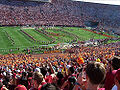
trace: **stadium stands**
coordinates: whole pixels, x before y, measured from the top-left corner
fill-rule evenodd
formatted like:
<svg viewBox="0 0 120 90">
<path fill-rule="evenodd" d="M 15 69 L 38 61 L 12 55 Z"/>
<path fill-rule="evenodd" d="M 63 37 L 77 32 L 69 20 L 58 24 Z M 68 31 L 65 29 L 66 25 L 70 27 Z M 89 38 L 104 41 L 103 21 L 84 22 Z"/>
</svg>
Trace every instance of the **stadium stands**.
<svg viewBox="0 0 120 90">
<path fill-rule="evenodd" d="M 120 6 L 110 5 L 94 4 L 92 3 L 80 2 L 68 0 L 57 0 L 51 3 L 30 2 L 18 1 L 5 0 L 1 0 L 0 3 L 0 24 L 3 25 L 49 25 L 57 25 L 80 26 L 84 26 L 84 22 L 89 21 L 99 22 L 100 26 L 104 27 L 108 27 L 112 29 L 116 32 L 119 33 L 118 30 L 117 30 L 113 28 L 117 28 L 119 29 L 120 24 L 118 19 L 120 15 L 119 14 L 119 8 Z"/>
<path fill-rule="evenodd" d="M 115 57 L 115 55 L 120 55 L 120 43 L 113 43 L 111 44 L 98 46 L 96 47 L 90 47 L 72 48 L 73 52 L 71 55 L 68 53 L 55 54 L 39 55 L 38 56 L 21 54 L 16 54 L 0 55 L 0 88 L 1 90 L 5 90 L 9 89 L 10 90 L 28 90 L 26 89 L 35 90 L 46 90 L 44 85 L 52 84 L 53 86 L 50 88 L 49 86 L 49 90 L 60 90 L 58 89 L 52 89 L 52 87 L 56 88 L 71 90 L 74 88 L 74 90 L 78 90 L 78 87 L 84 89 L 82 90 L 86 90 L 85 83 L 87 80 L 87 84 L 91 89 L 96 88 L 92 85 L 99 87 L 100 88 L 105 88 L 101 90 L 111 90 L 111 89 L 115 84 L 114 79 L 116 72 L 120 67 L 120 59 L 119 57 Z M 92 81 L 91 81 L 86 78 L 86 74 Z M 78 53 L 74 53 L 77 49 Z M 90 84 L 91 82 L 92 86 L 92 87 L 90 87 L 91 85 Z M 88 67 L 85 69 L 86 65 Z M 89 84 L 88 81 L 90 81 L 90 82 Z M 3 88 L 7 88 L 7 89 L 5 89 Z M 105 80 L 103 79 L 106 78 Z"/>
<path fill-rule="evenodd" d="M 70 53 L 58 53 L 60 54 L 50 52 L 50 54 L 37 55 L 25 54 L 14 54 L 0 55 L 0 90 L 82 90 L 110 90 L 113 88 L 118 88 L 115 90 L 120 90 L 120 72 L 119 74 L 120 68 L 120 41 L 115 43 L 106 44 L 93 47 L 82 46 L 80 47 L 74 47 L 67 50 Z M 88 21 L 99 22 L 98 28 L 102 28 L 106 30 L 112 30 L 119 33 L 119 28 L 120 24 L 119 19 L 120 18 L 119 11 L 120 6 L 105 5 L 88 3 L 80 2 L 76 2 L 69 0 L 56 0 L 51 3 L 31 2 L 28 1 L 24 2 L 25 1 L 0 0 L 0 25 L 23 25 L 21 26 L 28 25 L 44 25 L 79 26 L 85 26 L 84 23 Z M 29 35 L 33 40 L 33 38 Z M 11 39 L 13 38 L 8 37 Z M 107 40 L 109 39 L 104 39 Z"/>
</svg>

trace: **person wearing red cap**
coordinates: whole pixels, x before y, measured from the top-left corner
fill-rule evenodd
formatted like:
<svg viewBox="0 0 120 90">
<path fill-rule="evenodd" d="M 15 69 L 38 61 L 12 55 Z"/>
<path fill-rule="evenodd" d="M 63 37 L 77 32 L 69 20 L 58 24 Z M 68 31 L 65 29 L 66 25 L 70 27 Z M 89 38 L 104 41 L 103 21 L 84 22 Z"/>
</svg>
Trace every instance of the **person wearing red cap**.
<svg viewBox="0 0 120 90">
<path fill-rule="evenodd" d="M 114 80 L 115 84 L 112 89 L 113 90 L 120 90 L 120 69 L 118 69 L 115 75 L 115 76 Z"/>
</svg>

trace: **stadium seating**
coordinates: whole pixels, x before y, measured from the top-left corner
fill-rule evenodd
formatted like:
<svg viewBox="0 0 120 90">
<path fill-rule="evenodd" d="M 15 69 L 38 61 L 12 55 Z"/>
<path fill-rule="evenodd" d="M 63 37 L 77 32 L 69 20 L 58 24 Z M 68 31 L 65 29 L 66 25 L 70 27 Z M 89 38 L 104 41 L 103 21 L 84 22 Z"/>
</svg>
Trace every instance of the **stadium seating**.
<svg viewBox="0 0 120 90">
<path fill-rule="evenodd" d="M 29 49 L 26 49 L 29 54 L 14 54 L 0 55 L 0 90 L 57 90 L 90 90 L 110 90 L 117 87 L 120 90 L 120 72 L 119 74 L 120 68 L 120 42 L 107 44 L 101 45 L 103 44 L 93 47 L 82 46 L 78 47 L 72 47 L 71 49 L 67 49 L 66 51 L 61 53 L 61 50 L 54 50 L 54 48 L 40 47 L 46 50 L 50 49 L 52 51 L 44 51 L 44 54 L 31 55 Z M 119 28 L 120 24 L 119 20 L 120 16 L 119 14 L 120 10 L 120 6 L 106 5 L 81 2 L 69 0 L 55 0 L 51 3 L 41 2 L 33 2 L 21 0 L 0 0 L 0 25 L 6 25 L 4 26 L 14 25 L 20 25 L 24 26 L 29 25 L 49 25 L 74 26 L 85 27 L 85 22 L 89 23 L 94 22 L 100 23 L 98 25 L 98 29 L 102 29 L 109 32 L 114 33 L 112 32 L 119 33 Z M 110 40 L 108 39 L 114 39 L 116 40 L 120 38 L 108 38 L 106 39 L 96 39 L 100 43 Z M 13 39 L 9 36 L 7 32 L 5 33 L 9 40 L 11 40 L 13 45 L 15 43 Z M 36 41 L 32 36 L 21 30 L 19 30 L 28 36 L 35 41 Z M 51 34 L 56 35 L 60 35 L 51 32 Z M 94 39 L 88 40 L 92 42 Z M 73 34 L 67 33 L 72 36 Z M 17 47 L 16 50 L 20 50 Z M 11 52 L 14 49 L 10 49 Z M 44 33 L 46 31 L 43 29 Z M 52 42 L 54 42 L 54 38 L 53 40 Z M 2 50 L 3 52 L 6 50 Z M 95 31 L 90 31 L 93 32 Z"/>
<path fill-rule="evenodd" d="M 119 28 L 120 25 L 118 17 L 119 18 L 120 18 L 119 11 L 119 6 L 109 5 L 96 4 L 81 2 L 74 1 L 68 0 L 55 0 L 57 1 L 52 3 L 34 2 L 25 1 L 27 2 L 22 1 L 2 0 L 0 2 L 0 21 L 0 25 L 55 25 L 80 26 L 84 26 L 84 22 L 89 21 L 95 21 L 100 23 L 100 27 L 102 25 L 103 29 L 105 27 L 109 27 L 113 29 L 115 32 L 118 31 L 119 30 L 114 30 L 114 28 Z M 110 29 L 108 28 L 107 28 L 108 30 Z"/>
</svg>

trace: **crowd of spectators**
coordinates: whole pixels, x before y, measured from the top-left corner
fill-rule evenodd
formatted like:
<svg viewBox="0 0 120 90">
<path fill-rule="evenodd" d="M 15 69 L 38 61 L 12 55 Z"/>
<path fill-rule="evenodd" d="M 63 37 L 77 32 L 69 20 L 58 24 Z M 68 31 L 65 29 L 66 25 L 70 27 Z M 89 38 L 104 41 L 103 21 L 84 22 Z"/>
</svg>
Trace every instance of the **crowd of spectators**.
<svg viewBox="0 0 120 90">
<path fill-rule="evenodd" d="M 73 48 L 67 51 L 70 53 L 51 54 L 46 56 L 42 55 L 36 56 L 28 54 L 29 55 L 23 54 L 16 54 L 0 55 L 0 89 L 3 90 L 40 90 L 60 90 L 58 89 L 65 90 L 102 90 L 120 90 L 120 42 L 116 43 L 113 43 L 105 45 L 102 45 L 94 47 L 87 47 L 82 46 L 78 48 Z M 0 0 L 0 24 L 3 25 L 59 25 L 65 25 L 84 26 L 84 21 L 88 20 L 100 22 L 102 25 L 112 27 L 116 27 L 116 29 L 120 25 L 118 21 L 119 16 L 118 11 L 119 13 L 119 6 L 104 5 L 87 3 L 79 2 L 74 2 L 70 0 L 59 0 L 56 2 L 51 3 L 33 2 L 18 1 L 6 0 Z M 111 14 L 112 11 L 116 11 L 115 12 Z"/>
<path fill-rule="evenodd" d="M 119 71 L 120 65 L 120 43 L 118 42 L 119 43 L 115 43 L 93 47 L 88 47 L 72 48 L 72 53 L 61 53 L 57 54 L 57 55 L 52 53 L 47 55 L 42 55 L 36 56 L 28 54 L 29 55 L 21 54 L 16 54 L 0 55 L 0 86 L 1 90 L 8 90 L 6 89 L 13 90 L 60 90 L 58 89 L 65 90 L 89 90 L 87 89 L 96 90 L 111 90 L 113 87 L 113 90 L 119 90 L 120 84 L 120 69 Z"/>
<path fill-rule="evenodd" d="M 104 26 L 114 28 L 119 28 L 120 25 L 119 20 L 119 6 L 109 5 L 96 4 L 81 2 L 77 2 L 69 0 L 53 0 L 57 2 L 53 2 L 49 3 L 41 2 L 36 2 L 20 1 L 5 0 L 1 0 L 0 3 L 0 24 L 3 25 L 57 25 L 80 26 L 84 26 L 84 22 L 87 21 L 95 21 L 99 22 L 104 28 Z"/>
</svg>

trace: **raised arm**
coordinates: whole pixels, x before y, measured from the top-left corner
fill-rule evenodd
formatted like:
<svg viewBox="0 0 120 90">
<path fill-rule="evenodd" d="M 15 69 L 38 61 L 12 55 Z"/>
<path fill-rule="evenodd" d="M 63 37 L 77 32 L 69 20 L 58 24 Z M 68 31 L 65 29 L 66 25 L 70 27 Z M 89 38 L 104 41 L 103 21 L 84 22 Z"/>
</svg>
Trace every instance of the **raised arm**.
<svg viewBox="0 0 120 90">
<path fill-rule="evenodd" d="M 51 63 L 47 61 L 46 63 L 49 65 L 50 69 L 52 74 L 55 74 L 55 70 L 53 68 Z"/>
</svg>

